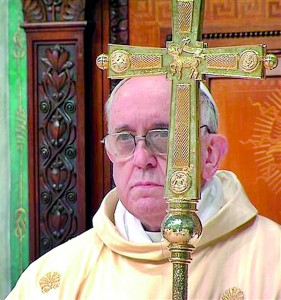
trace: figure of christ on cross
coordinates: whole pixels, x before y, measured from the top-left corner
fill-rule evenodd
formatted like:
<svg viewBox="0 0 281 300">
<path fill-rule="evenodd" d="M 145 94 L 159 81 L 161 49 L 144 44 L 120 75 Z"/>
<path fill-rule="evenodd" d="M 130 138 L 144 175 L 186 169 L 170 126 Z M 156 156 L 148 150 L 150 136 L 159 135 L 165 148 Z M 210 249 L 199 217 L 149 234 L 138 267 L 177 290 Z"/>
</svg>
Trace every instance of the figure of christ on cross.
<svg viewBox="0 0 281 300">
<path fill-rule="evenodd" d="M 169 145 L 165 189 L 165 197 L 168 204 L 168 214 L 163 222 L 162 229 L 163 237 L 169 241 L 170 259 L 173 264 L 173 299 L 187 299 L 188 291 L 187 285 L 188 265 L 191 259 L 191 254 L 202 232 L 202 227 L 196 212 L 196 204 L 200 197 L 200 190 L 199 131 L 199 83 L 208 75 L 247 78 L 264 78 L 264 68 L 271 69 L 277 66 L 277 59 L 273 54 L 266 55 L 266 49 L 265 45 L 214 48 L 209 48 L 201 40 L 202 21 L 204 13 L 204 0 L 172 0 L 172 32 L 173 42 L 167 42 L 166 48 L 152 48 L 117 45 L 109 45 L 109 55 L 101 54 L 97 59 L 97 65 L 102 69 L 109 69 L 109 78 L 118 79 L 136 76 L 165 74 L 172 82 L 172 88 L 169 133 Z"/>
</svg>

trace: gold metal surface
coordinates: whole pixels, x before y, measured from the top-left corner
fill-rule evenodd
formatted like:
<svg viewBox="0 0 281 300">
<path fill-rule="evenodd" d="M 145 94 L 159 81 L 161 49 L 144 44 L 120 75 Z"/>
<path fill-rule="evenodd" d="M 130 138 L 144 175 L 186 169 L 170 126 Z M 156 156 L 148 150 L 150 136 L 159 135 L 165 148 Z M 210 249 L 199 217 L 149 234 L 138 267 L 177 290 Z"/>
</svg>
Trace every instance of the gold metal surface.
<svg viewBox="0 0 281 300">
<path fill-rule="evenodd" d="M 271 54 L 267 54 L 263 60 L 263 64 L 266 69 L 271 70 L 277 67 L 278 63 L 278 59 L 277 59 L 276 55 Z"/>
<path fill-rule="evenodd" d="M 130 65 L 129 53 L 127 51 L 121 50 L 117 50 L 113 52 L 110 57 L 110 68 L 116 73 L 123 73 L 127 70 L 129 69 Z"/>
<path fill-rule="evenodd" d="M 178 168 L 182 167 L 183 168 L 189 166 L 189 147 L 190 139 L 189 141 L 190 135 L 189 137 L 190 131 L 190 84 L 177 84 L 176 106 L 175 117 L 176 120 L 174 138 L 174 146 L 175 144 L 173 155 L 172 164 L 174 168 Z"/>
<path fill-rule="evenodd" d="M 193 7 L 194 1 L 192 0 L 178 0 L 178 19 L 179 25 L 178 29 L 179 33 L 181 33 L 185 34 L 190 33 L 192 26 Z"/>
<path fill-rule="evenodd" d="M 239 62 L 239 65 L 242 70 L 248 73 L 250 73 L 256 70 L 259 66 L 260 62 L 260 58 L 258 53 L 252 50 L 247 50 L 242 53 L 241 54 Z"/>
<path fill-rule="evenodd" d="M 188 190 L 191 186 L 191 178 L 189 173 L 185 171 L 176 171 L 171 175 L 170 180 L 171 190 L 176 194 L 180 194 Z"/>
<path fill-rule="evenodd" d="M 102 54 L 99 55 L 96 60 L 96 65 L 97 65 L 99 69 L 105 70 L 108 69 L 109 63 L 109 59 L 107 54 L 102 53 Z"/>
<path fill-rule="evenodd" d="M 158 55 L 142 54 L 132 54 L 131 57 L 131 69 L 134 70 L 140 70 L 160 68 L 162 67 L 162 56 Z"/>
<path fill-rule="evenodd" d="M 220 69 L 233 70 L 237 70 L 238 68 L 238 58 L 236 54 L 215 54 L 211 55 L 207 55 L 206 58 L 207 68 Z"/>
<path fill-rule="evenodd" d="M 198 77 L 199 73 L 198 68 L 200 64 L 200 60 L 206 56 L 201 52 L 204 51 L 200 48 L 196 48 L 188 46 L 189 42 L 188 40 L 183 40 L 181 45 L 175 43 L 171 43 L 168 47 L 168 53 L 173 60 L 170 66 L 170 71 L 172 75 L 177 74 L 178 80 L 182 79 L 182 73 L 183 69 L 188 69 L 190 70 L 187 78 L 192 79 L 199 79 Z"/>
</svg>

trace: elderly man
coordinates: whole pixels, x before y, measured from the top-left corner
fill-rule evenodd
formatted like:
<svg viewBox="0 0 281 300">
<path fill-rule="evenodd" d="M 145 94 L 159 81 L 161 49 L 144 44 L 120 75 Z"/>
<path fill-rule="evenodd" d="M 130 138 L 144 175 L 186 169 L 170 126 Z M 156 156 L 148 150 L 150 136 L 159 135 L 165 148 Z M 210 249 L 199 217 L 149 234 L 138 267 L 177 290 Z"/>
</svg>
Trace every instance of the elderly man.
<svg viewBox="0 0 281 300">
<path fill-rule="evenodd" d="M 93 219 L 94 228 L 54 249 L 33 263 L 23 274 L 8 299 L 158 299 L 171 299 L 172 279 L 172 266 L 168 259 L 167 242 L 162 240 L 160 232 L 161 223 L 166 213 L 166 205 L 163 195 L 167 154 L 171 83 L 163 76 L 133 78 L 122 81 L 115 90 L 107 103 L 108 133 L 104 140 L 107 153 L 113 164 L 113 174 L 116 187 L 105 198 L 99 210 Z M 227 148 L 226 139 L 217 133 L 217 114 L 215 106 L 207 89 L 202 84 L 200 88 L 201 104 L 201 125 L 200 129 L 202 173 L 202 192 L 198 210 L 198 214 L 203 224 L 203 234 L 195 251 L 189 269 L 189 299 L 281 299 L 281 256 L 280 247 L 281 243 L 280 226 L 269 220 L 257 215 L 257 211 L 248 200 L 238 179 L 230 172 L 217 170 Z"/>
</svg>

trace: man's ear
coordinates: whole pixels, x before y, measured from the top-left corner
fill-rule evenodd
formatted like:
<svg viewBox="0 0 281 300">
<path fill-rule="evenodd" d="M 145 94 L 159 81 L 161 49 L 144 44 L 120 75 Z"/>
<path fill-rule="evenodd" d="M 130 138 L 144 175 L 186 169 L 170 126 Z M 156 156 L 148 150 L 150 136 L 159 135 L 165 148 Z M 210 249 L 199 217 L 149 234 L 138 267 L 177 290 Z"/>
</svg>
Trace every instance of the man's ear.
<svg viewBox="0 0 281 300">
<path fill-rule="evenodd" d="M 226 139 L 223 135 L 217 134 L 209 134 L 205 145 L 206 149 L 204 149 L 205 153 L 202 158 L 205 161 L 202 161 L 202 167 L 203 165 L 202 174 L 202 178 L 207 181 L 210 180 L 218 169 L 223 158 L 227 152 L 228 148 L 228 144 Z"/>
</svg>

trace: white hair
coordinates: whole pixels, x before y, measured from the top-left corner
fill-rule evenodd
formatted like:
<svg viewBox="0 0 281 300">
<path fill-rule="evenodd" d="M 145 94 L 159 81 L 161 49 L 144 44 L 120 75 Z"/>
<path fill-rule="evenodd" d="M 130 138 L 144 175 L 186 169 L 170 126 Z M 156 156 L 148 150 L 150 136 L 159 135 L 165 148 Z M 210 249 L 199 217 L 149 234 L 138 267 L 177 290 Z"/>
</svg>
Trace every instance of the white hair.
<svg viewBox="0 0 281 300">
<path fill-rule="evenodd" d="M 206 125 L 212 134 L 213 133 L 217 133 L 218 129 L 218 121 L 219 117 L 218 110 L 216 106 L 215 102 L 210 92 L 206 86 L 205 87 L 204 83 L 200 82 L 199 88 L 200 98 L 200 126 L 202 126 Z M 110 96 L 105 105 L 105 114 L 107 122 L 108 123 L 109 123 L 110 113 L 112 104 L 114 100 L 116 93 L 119 89 L 120 87 L 124 85 L 124 83 L 130 79 L 131 78 L 124 78 L 126 79 L 121 80 L 113 90 Z"/>
</svg>

